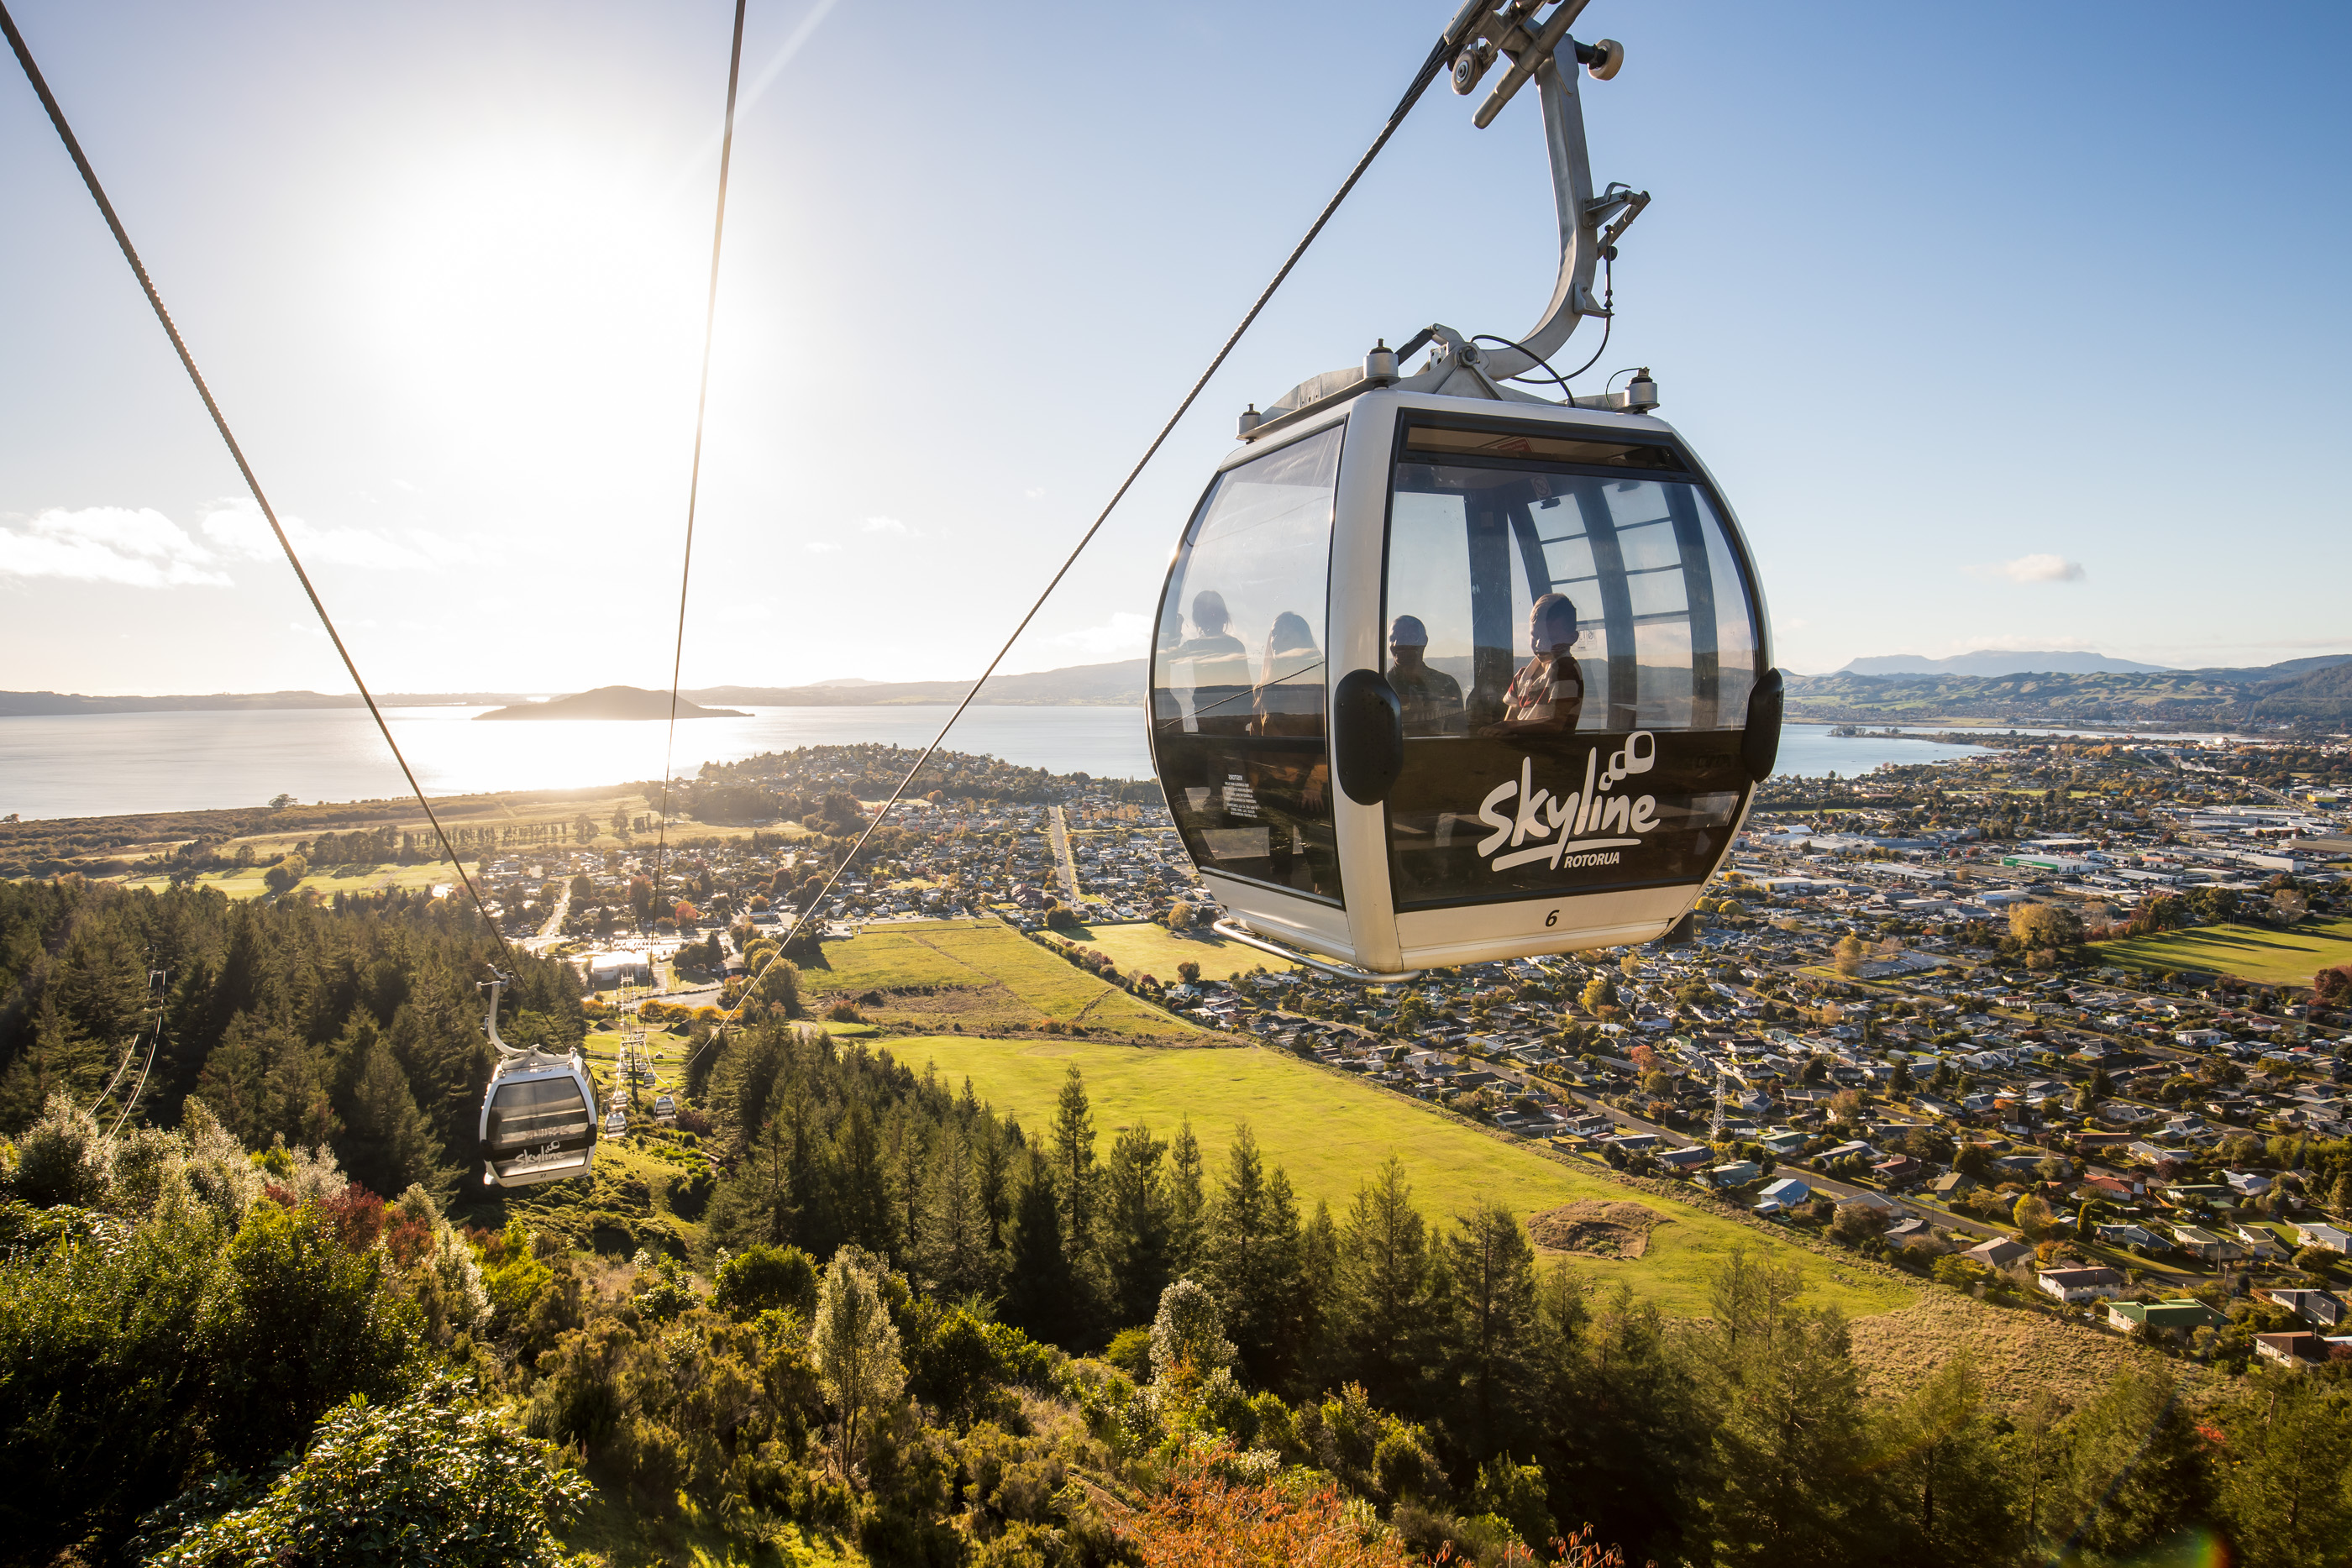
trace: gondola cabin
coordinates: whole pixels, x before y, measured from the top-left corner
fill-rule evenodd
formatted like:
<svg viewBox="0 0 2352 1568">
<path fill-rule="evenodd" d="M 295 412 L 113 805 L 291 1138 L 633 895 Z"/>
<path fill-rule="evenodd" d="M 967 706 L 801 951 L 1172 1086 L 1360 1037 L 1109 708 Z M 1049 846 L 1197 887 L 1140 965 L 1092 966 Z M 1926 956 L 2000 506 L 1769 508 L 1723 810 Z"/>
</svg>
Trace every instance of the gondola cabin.
<svg viewBox="0 0 2352 1568">
<path fill-rule="evenodd" d="M 1776 748 L 1780 710 L 1760 591 L 1736 524 L 1706 470 L 1667 423 L 1639 413 L 1373 387 L 1261 425 L 1218 468 L 1176 549 L 1160 602 L 1148 701 L 1154 763 L 1185 845 L 1237 935 L 1324 956 L 1360 978 L 1396 977 L 1429 967 L 1649 941 L 1681 921 L 1726 852 Z"/>
</svg>

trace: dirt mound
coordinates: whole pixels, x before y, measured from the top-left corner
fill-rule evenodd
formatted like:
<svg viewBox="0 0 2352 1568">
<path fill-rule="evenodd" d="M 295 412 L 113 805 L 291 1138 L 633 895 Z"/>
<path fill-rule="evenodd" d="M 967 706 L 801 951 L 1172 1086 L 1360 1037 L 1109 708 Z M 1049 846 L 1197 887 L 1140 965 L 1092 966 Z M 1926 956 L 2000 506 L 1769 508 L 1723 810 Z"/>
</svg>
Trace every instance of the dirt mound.
<svg viewBox="0 0 2352 1568">
<path fill-rule="evenodd" d="M 1617 1259 L 1638 1259 L 1646 1251 L 1652 1228 L 1669 1220 L 1666 1215 L 1637 1203 L 1580 1199 L 1532 1216 L 1527 1221 L 1530 1237 L 1538 1247 L 1556 1251 Z"/>
</svg>

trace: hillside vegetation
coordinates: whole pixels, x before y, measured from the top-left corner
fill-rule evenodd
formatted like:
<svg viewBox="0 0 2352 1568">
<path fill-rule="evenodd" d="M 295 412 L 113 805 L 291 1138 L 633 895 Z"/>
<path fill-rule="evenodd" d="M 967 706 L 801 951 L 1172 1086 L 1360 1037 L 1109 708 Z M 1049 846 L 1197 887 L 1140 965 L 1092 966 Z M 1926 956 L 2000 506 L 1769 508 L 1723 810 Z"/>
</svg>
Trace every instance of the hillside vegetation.
<svg viewBox="0 0 2352 1568">
<path fill-rule="evenodd" d="M 2140 673 L 1870 675 L 1848 673 L 1789 678 L 1788 717 L 1796 722 L 2017 724 L 2050 722 L 2235 726 L 2263 722 L 2339 726 L 2352 719 L 2352 660 L 2311 668 L 2309 660 L 2270 670 L 2212 670 Z"/>
<path fill-rule="evenodd" d="M 485 1071 L 473 986 L 491 951 L 446 902 L 396 894 L 327 905 L 235 904 L 214 891 L 129 892 L 62 883 L 0 889 L 0 1560 L 44 1564 L 859 1563 L 1095 1568 L 1116 1564 L 1697 1563 L 2145 1563 L 2189 1533 L 2249 1565 L 2335 1563 L 2352 1529 L 2352 1384 L 2330 1368 L 2223 1385 L 2137 1347 L 2005 1406 L 1989 1397 L 1993 1320 L 1965 1306 L 1986 1354 L 1937 1360 L 1906 1310 L 1851 1320 L 1840 1285 L 1728 1218 L 1675 1287 L 1698 1316 L 1661 1312 L 1677 1243 L 1710 1218 L 1570 1171 L 1364 1087 L 1256 1052 L 940 1036 L 888 1052 L 795 1017 L 789 986 L 722 1036 L 688 1023 L 659 1046 L 688 1103 L 676 1127 L 604 1142 L 593 1177 L 482 1198 L 471 1132 Z M 1629 1208 L 1662 1213 L 1638 1261 L 1538 1257 L 1516 1193 L 1544 1179 L 1626 1230 Z M 508 1039 L 579 1040 L 585 1019 L 566 971 L 523 958 Z M 1903 1377 L 1866 1375 L 1859 1336 L 1910 1345 Z M 157 1011 L 166 1021 L 153 1076 L 121 1073 Z M 1121 1077 L 1144 1062 L 1178 1071 L 1171 1088 Z M 972 1083 L 935 1068 L 971 1050 Z M 172 979 L 149 1006 L 150 955 Z"/>
</svg>

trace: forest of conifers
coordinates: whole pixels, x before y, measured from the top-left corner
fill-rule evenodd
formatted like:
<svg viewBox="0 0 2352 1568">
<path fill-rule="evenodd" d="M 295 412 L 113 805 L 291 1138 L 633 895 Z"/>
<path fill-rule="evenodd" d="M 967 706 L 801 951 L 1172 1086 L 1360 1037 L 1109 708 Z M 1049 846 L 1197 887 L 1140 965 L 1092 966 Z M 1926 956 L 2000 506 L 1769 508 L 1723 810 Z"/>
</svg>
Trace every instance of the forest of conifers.
<svg viewBox="0 0 2352 1568">
<path fill-rule="evenodd" d="M 2193 1384 L 2155 1354 L 2072 1409 L 2042 1392 L 1982 1388 L 1964 1360 L 1927 1368 L 1896 1396 L 1865 1395 L 1839 1316 L 1807 1305 L 1794 1276 L 1735 1253 L 1717 1270 L 1709 1318 L 1669 1322 L 1622 1288 L 1538 1258 L 1508 1210 L 1423 1214 L 1397 1161 L 1367 1169 L 1352 1204 L 1305 1210 L 1244 1128 L 1098 1128 L 1075 1071 L 1048 1124 L 1020 1128 L 973 1093 L 773 1009 L 696 1056 L 692 1091 L 721 1170 L 695 1246 L 598 1254 L 516 1207 L 500 1224 L 451 1223 L 488 1065 L 477 988 L 497 947 L 444 902 L 393 898 L 257 907 L 199 890 L 134 894 L 68 881 L 0 885 L 0 1556 L 30 1563 L 234 1563 L 667 1561 L 756 1542 L 920 1563 L 1579 1562 L 1804 1564 L 2216 1562 L 2342 1564 L 2352 1539 L 2352 1382 L 2335 1370 Z M 576 1041 L 584 1021 L 568 970 L 522 958 L 507 1038 Z M 141 1045 L 162 1041 L 119 1133 Z"/>
</svg>

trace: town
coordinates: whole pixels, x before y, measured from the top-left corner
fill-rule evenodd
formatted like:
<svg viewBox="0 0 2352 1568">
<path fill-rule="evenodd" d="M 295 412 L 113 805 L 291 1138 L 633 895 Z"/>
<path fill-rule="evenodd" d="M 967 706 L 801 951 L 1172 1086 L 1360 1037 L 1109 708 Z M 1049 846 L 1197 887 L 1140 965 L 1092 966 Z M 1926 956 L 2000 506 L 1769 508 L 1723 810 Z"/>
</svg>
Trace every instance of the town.
<svg viewBox="0 0 2352 1568">
<path fill-rule="evenodd" d="M 1653 947 L 1485 964 L 1374 989 L 1241 959 L 1246 949 L 1205 944 L 1186 975 L 1108 970 L 1117 982 L 1202 1027 L 1264 1042 L 1634 1177 L 1666 1179 L 1967 1290 L 2045 1298 L 2051 1310 L 2230 1356 L 2315 1363 L 2352 1353 L 2336 1295 L 2352 1184 L 2315 1176 L 2303 1151 L 2349 1135 L 2347 976 L 2319 976 L 2321 988 L 2160 956 L 2202 931 L 2326 932 L 2347 956 L 2347 748 L 2296 740 L 2212 744 L 2084 738 L 2000 741 L 1960 760 L 1885 768 L 1864 779 L 1774 779 L 1689 929 Z M 788 934 L 807 915 L 830 943 L 909 922 L 993 918 L 1066 952 L 1131 922 L 1199 931 L 1217 916 L 1155 791 L 1080 779 L 1010 778 L 984 759 L 950 760 L 940 789 L 900 809 L 819 910 L 815 895 L 908 753 L 824 747 L 707 771 L 688 794 L 762 815 L 730 840 L 675 822 L 660 894 L 649 819 L 622 823 L 627 845 L 498 857 L 483 872 L 521 935 L 572 958 L 592 988 L 716 1009 L 741 995 L 745 946 Z"/>
</svg>

